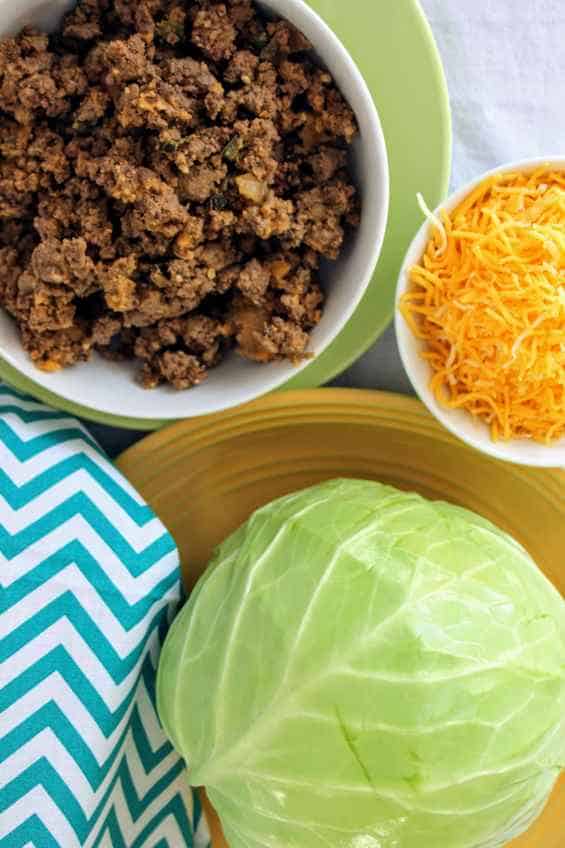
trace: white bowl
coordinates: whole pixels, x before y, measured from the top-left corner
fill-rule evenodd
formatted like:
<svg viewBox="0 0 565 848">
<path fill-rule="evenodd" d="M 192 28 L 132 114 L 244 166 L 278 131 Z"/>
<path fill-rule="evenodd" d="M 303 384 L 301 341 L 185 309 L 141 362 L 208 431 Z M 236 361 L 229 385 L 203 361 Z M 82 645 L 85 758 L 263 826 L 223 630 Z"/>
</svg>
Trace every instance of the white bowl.
<svg viewBox="0 0 565 848">
<path fill-rule="evenodd" d="M 398 308 L 401 298 L 410 287 L 410 269 L 421 260 L 428 242 L 433 232 L 433 225 L 426 221 L 415 237 L 408 251 L 400 273 L 397 289 L 395 323 L 397 339 L 401 357 L 406 371 L 417 394 L 430 411 L 449 431 L 474 448 L 495 458 L 526 466 L 547 467 L 565 467 L 565 437 L 552 445 L 544 445 L 526 439 L 494 442 L 491 437 L 489 427 L 463 410 L 449 409 L 439 404 L 430 388 L 431 368 L 421 357 L 421 353 L 426 346 L 425 342 L 414 336 Z M 455 193 L 436 210 L 436 215 L 443 209 L 450 213 L 483 181 L 493 175 L 517 171 L 531 172 L 546 165 L 559 170 L 565 170 L 565 159 L 557 157 L 538 159 L 531 159 L 504 165 L 486 173 Z"/>
<path fill-rule="evenodd" d="M 356 183 L 361 188 L 362 204 L 361 225 L 337 263 L 325 265 L 322 272 L 328 299 L 321 323 L 312 333 L 310 351 L 316 356 L 322 353 L 341 331 L 357 307 L 370 281 L 380 254 L 388 215 L 389 179 L 386 147 L 380 122 L 372 97 L 360 72 L 348 52 L 328 26 L 301 0 L 263 0 L 259 4 L 265 11 L 289 20 L 311 40 L 322 64 L 326 66 L 357 117 L 360 133 L 353 146 L 352 162 Z M 234 353 L 209 374 L 209 378 L 201 385 L 185 392 L 177 392 L 167 386 L 148 391 L 135 382 L 136 367 L 133 363 L 113 365 L 96 356 L 89 362 L 52 374 L 46 374 L 35 368 L 20 344 L 14 322 L 0 310 L 0 356 L 24 375 L 67 400 L 110 414 L 150 419 L 176 419 L 201 415 L 232 407 L 251 400 L 283 385 L 309 363 L 296 367 L 289 363 L 259 365 L 243 360 Z M 74 3 L 63 0 L 0 0 L 0 34 L 12 33 L 28 23 L 45 28 L 55 28 L 63 13 Z"/>
</svg>

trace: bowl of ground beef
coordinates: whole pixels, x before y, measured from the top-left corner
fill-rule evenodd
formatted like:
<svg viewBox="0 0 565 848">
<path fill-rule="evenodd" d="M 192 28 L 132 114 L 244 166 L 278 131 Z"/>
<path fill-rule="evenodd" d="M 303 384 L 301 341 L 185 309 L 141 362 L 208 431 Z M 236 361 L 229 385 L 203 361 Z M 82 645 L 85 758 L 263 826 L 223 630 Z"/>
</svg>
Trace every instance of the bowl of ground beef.
<svg viewBox="0 0 565 848">
<path fill-rule="evenodd" d="M 75 3 L 17 0 L 0 6 L 0 354 L 25 376 L 67 400 L 109 414 L 141 418 L 174 419 L 205 414 L 243 403 L 283 385 L 333 341 L 356 309 L 374 272 L 386 228 L 389 184 L 385 142 L 372 97 L 356 65 L 337 37 L 303 0 L 81 0 Z"/>
</svg>

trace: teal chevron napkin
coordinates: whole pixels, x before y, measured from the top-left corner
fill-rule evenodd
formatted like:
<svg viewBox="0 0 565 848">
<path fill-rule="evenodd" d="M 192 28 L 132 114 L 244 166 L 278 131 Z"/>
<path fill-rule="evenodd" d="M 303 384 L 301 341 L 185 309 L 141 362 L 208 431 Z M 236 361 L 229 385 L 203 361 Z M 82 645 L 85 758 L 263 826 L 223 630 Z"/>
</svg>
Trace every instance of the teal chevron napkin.
<svg viewBox="0 0 565 848">
<path fill-rule="evenodd" d="M 73 848 L 78 845 L 93 848 L 202 848 L 210 843 L 197 799 L 190 794 L 183 776 L 183 765 L 161 731 L 154 705 L 155 667 L 164 635 L 180 599 L 179 561 L 174 542 L 155 515 L 109 461 L 78 421 L 0 386 L 0 848 Z"/>
</svg>

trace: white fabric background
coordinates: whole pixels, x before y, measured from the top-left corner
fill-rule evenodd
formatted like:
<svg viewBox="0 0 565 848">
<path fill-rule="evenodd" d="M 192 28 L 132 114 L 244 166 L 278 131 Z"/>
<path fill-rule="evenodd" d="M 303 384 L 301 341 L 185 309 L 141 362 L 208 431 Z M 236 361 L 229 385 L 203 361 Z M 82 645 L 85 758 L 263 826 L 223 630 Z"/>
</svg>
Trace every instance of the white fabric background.
<svg viewBox="0 0 565 848">
<path fill-rule="evenodd" d="M 449 85 L 453 119 L 453 156 L 452 189 L 459 187 L 484 171 L 504 162 L 535 156 L 565 155 L 565 0 L 421 0 L 434 32 L 443 60 Z M 382 389 L 404 392 L 411 392 L 397 353 L 393 332 L 390 328 L 379 343 L 337 381 L 338 385 Z"/>
</svg>

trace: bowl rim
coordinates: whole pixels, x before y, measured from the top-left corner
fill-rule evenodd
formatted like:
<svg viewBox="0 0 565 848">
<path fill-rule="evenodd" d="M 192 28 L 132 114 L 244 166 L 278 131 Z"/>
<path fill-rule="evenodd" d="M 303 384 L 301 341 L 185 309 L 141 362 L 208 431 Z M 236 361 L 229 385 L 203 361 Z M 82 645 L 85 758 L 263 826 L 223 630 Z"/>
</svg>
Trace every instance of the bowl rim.
<svg viewBox="0 0 565 848">
<path fill-rule="evenodd" d="M 386 234 L 390 202 L 390 171 L 385 137 L 378 110 L 365 78 L 353 57 L 333 29 L 303 0 L 263 0 L 264 4 L 273 8 L 275 13 L 294 24 L 298 29 L 314 29 L 314 37 L 309 33 L 315 52 L 323 44 L 335 54 L 341 66 L 342 75 L 346 73 L 353 89 L 358 93 L 359 102 L 355 110 L 357 119 L 365 124 L 365 132 L 358 136 L 359 143 L 370 154 L 381 185 L 378 202 L 373 202 L 370 207 L 374 234 L 371 250 L 366 250 L 366 258 L 362 261 L 363 273 L 359 274 L 346 307 L 326 331 L 325 338 L 317 343 L 315 356 L 321 356 L 343 330 L 361 302 L 377 266 Z M 252 381 L 260 384 L 247 389 L 245 373 L 241 374 L 242 387 L 234 398 L 227 387 L 217 386 L 215 400 L 200 404 L 200 408 L 192 411 L 186 398 L 190 396 L 190 392 L 178 392 L 178 400 L 164 410 L 159 403 L 159 392 L 168 390 L 165 385 L 151 392 L 152 402 L 147 402 L 143 409 L 128 411 L 126 397 L 121 398 L 124 402 L 118 410 L 115 400 L 102 403 L 91 398 L 79 397 L 73 387 L 63 383 L 54 385 L 53 375 L 46 374 L 35 368 L 30 360 L 25 371 L 14 352 L 14 345 L 0 337 L 0 354 L 5 362 L 17 372 L 68 403 L 80 404 L 102 415 L 118 415 L 157 421 L 171 421 L 219 412 L 249 402 L 283 386 L 309 365 L 309 359 L 296 366 L 286 363 L 279 363 L 280 367 L 272 370 L 270 375 Z M 103 363 L 108 368 L 113 368 L 113 363 Z M 255 370 L 264 366 L 250 364 Z M 123 371 L 127 373 L 127 363 Z"/>
<path fill-rule="evenodd" d="M 493 442 L 488 426 L 483 421 L 475 420 L 477 436 L 464 431 L 458 422 L 458 413 L 463 413 L 469 422 L 473 420 L 470 415 L 462 410 L 451 410 L 440 405 L 429 388 L 429 380 L 422 377 L 422 371 L 431 376 L 431 369 L 423 363 L 416 348 L 418 344 L 399 309 L 400 300 L 410 286 L 409 269 L 421 259 L 432 232 L 432 221 L 425 219 L 406 252 L 398 278 L 395 300 L 394 326 L 401 361 L 416 394 L 432 415 L 452 434 L 469 446 L 495 459 L 526 467 L 553 468 L 565 466 L 565 437 L 551 445 L 545 445 L 526 440 L 513 439 L 507 442 Z M 475 189 L 483 182 L 492 177 L 518 171 L 529 173 L 544 167 L 565 171 L 565 155 L 557 155 L 529 158 L 507 162 L 488 170 L 456 190 L 432 212 L 436 216 L 442 211 L 451 212 Z"/>
</svg>

